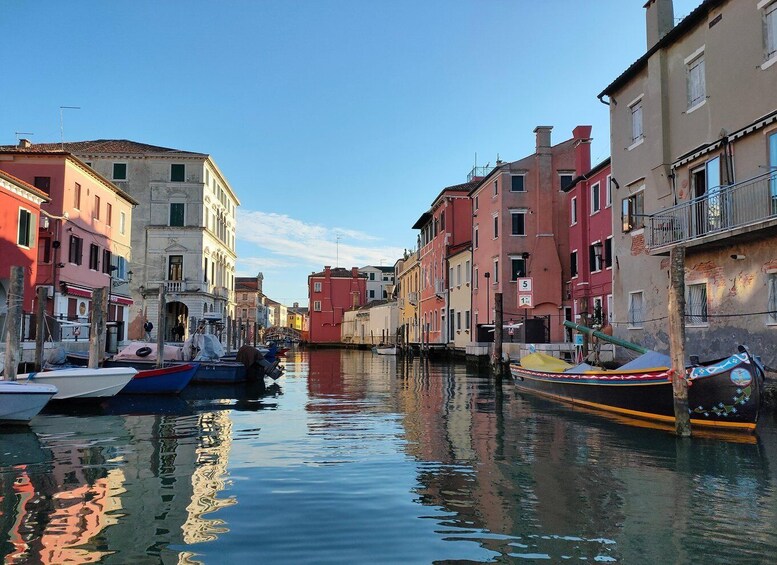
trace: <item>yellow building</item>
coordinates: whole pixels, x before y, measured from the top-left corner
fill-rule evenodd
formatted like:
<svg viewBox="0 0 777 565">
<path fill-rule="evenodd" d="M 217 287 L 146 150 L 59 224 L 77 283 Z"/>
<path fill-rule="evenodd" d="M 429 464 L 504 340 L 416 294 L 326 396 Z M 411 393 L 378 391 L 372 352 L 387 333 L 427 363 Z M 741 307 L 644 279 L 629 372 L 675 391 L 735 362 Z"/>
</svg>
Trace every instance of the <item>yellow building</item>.
<svg viewBox="0 0 777 565">
<path fill-rule="evenodd" d="M 396 280 L 398 287 L 397 295 L 399 306 L 399 320 L 400 328 L 404 328 L 402 334 L 412 344 L 418 344 L 420 340 L 420 331 L 418 317 L 420 266 L 417 251 L 405 252 L 405 257 L 397 261 L 395 265 Z"/>
<path fill-rule="evenodd" d="M 464 351 L 467 345 L 473 341 L 470 330 L 471 322 L 471 274 L 472 252 L 471 247 L 468 242 L 458 251 L 453 250 L 448 259 L 449 273 L 449 310 L 448 321 L 450 325 L 448 333 L 449 339 L 449 346 L 457 350 Z"/>
</svg>

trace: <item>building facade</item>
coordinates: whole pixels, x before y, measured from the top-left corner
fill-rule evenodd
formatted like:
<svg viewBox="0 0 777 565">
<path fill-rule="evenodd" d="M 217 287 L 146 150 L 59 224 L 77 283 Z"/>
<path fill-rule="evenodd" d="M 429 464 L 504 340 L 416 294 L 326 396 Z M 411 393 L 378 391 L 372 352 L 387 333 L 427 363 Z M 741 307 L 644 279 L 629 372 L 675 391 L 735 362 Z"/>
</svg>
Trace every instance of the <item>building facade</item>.
<svg viewBox="0 0 777 565">
<path fill-rule="evenodd" d="M 395 283 L 394 268 L 385 266 L 366 266 L 359 269 L 359 272 L 366 275 L 367 287 L 367 302 L 377 300 L 386 300 L 390 299 L 389 292 Z"/>
<path fill-rule="evenodd" d="M 471 273 L 472 255 L 471 244 L 467 242 L 452 249 L 448 258 L 449 272 L 448 276 L 449 286 L 449 307 L 448 318 L 449 328 L 448 332 L 449 340 L 449 346 L 458 351 L 462 351 L 472 342 L 471 325 Z"/>
<path fill-rule="evenodd" d="M 309 308 L 310 317 L 309 342 L 313 344 L 341 343 L 342 326 L 345 311 L 360 307 L 366 303 L 366 277 L 355 267 L 350 269 L 325 267 L 322 272 L 314 273 L 308 276 Z"/>
<path fill-rule="evenodd" d="M 536 153 L 513 162 L 500 163 L 470 191 L 473 215 L 472 237 L 473 259 L 472 290 L 473 341 L 492 341 L 493 335 L 488 326 L 494 324 L 494 294 L 502 293 L 504 319 L 529 318 L 521 329 L 525 342 L 559 342 L 565 339 L 563 310 L 572 304 L 564 283 L 570 278 L 567 201 L 563 191 L 579 173 L 590 169 L 590 126 L 576 126 L 572 138 L 555 145 L 551 144 L 551 126 L 538 126 L 534 131 L 536 138 Z M 531 278 L 532 290 L 524 294 L 525 300 L 519 304 L 518 278 Z"/>
<path fill-rule="evenodd" d="M 412 344 L 417 344 L 420 340 L 420 326 L 418 314 L 420 267 L 418 259 L 419 253 L 417 249 L 405 253 L 404 258 L 395 265 L 396 273 L 399 319 L 399 323 L 406 341 Z"/>
<path fill-rule="evenodd" d="M 620 212 L 613 239 L 614 258 L 613 283 L 616 335 L 660 351 L 668 351 L 667 318 L 670 250 L 677 245 L 685 246 L 686 320 L 687 351 L 702 356 L 720 356 L 738 343 L 746 343 L 763 356 L 768 367 L 777 366 L 774 343 L 777 326 L 777 121 L 777 5 L 776 1 L 706 0 L 675 26 L 672 0 L 652 0 L 646 4 L 647 52 L 599 94 L 610 107 L 613 182 L 619 187 L 614 196 L 614 205 Z"/>
</svg>

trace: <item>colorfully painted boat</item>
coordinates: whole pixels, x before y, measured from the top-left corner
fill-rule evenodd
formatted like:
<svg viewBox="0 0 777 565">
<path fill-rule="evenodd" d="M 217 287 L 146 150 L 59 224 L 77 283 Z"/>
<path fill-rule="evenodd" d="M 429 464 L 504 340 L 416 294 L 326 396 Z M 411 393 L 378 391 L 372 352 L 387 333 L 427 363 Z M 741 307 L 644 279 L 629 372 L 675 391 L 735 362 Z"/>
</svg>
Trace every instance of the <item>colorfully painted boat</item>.
<svg viewBox="0 0 777 565">
<path fill-rule="evenodd" d="M 198 369 L 198 364 L 189 363 L 180 365 L 172 365 L 161 368 L 156 368 L 145 370 L 139 370 L 137 373 L 121 391 L 121 394 L 178 394 L 189 384 Z"/>
<path fill-rule="evenodd" d="M 73 368 L 17 375 L 17 380 L 21 382 L 53 384 L 58 390 L 51 400 L 66 400 L 104 398 L 113 396 L 122 390 L 138 371 L 133 367 L 125 367 L 93 369 L 78 367 Z"/>
<path fill-rule="evenodd" d="M 27 423 L 40 412 L 47 403 L 57 392 L 56 386 L 49 384 L 21 382 L 15 381 L 0 381 L 0 422 L 9 423 Z"/>
<path fill-rule="evenodd" d="M 596 370 L 579 370 L 559 360 L 540 353 L 533 353 L 510 365 L 511 374 L 517 388 L 557 400 L 637 418 L 674 423 L 674 400 L 670 367 L 659 367 L 638 369 L 622 368 L 614 371 Z M 764 369 L 759 360 L 740 345 L 739 352 L 726 358 L 689 367 L 685 376 L 688 382 L 688 401 L 691 426 L 723 429 L 733 431 L 752 432 L 756 428 L 763 396 Z"/>
</svg>

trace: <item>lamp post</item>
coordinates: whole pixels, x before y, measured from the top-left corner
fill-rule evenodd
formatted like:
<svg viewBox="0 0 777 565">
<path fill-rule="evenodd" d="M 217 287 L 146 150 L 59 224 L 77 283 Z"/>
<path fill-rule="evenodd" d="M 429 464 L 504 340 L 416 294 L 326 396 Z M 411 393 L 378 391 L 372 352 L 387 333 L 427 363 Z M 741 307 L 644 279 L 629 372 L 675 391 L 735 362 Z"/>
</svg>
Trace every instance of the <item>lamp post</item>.
<svg viewBox="0 0 777 565">
<path fill-rule="evenodd" d="M 485 272 L 484 277 L 486 280 L 486 291 L 487 313 L 487 319 L 486 324 L 490 323 L 490 310 L 489 306 L 490 284 L 489 285 L 490 278 L 490 272 Z"/>
</svg>

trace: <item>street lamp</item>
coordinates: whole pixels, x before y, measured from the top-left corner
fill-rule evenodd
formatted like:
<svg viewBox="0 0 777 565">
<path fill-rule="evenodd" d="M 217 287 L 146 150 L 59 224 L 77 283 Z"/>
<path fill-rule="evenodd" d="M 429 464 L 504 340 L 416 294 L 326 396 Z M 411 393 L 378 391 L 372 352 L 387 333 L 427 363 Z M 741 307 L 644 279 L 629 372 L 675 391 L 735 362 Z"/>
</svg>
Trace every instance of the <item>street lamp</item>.
<svg viewBox="0 0 777 565">
<path fill-rule="evenodd" d="M 486 324 L 490 323 L 490 315 L 489 302 L 490 288 L 489 284 L 490 278 L 490 272 L 486 272 L 484 273 L 484 277 L 486 280 L 486 290 L 487 312 L 487 319 Z"/>
</svg>

